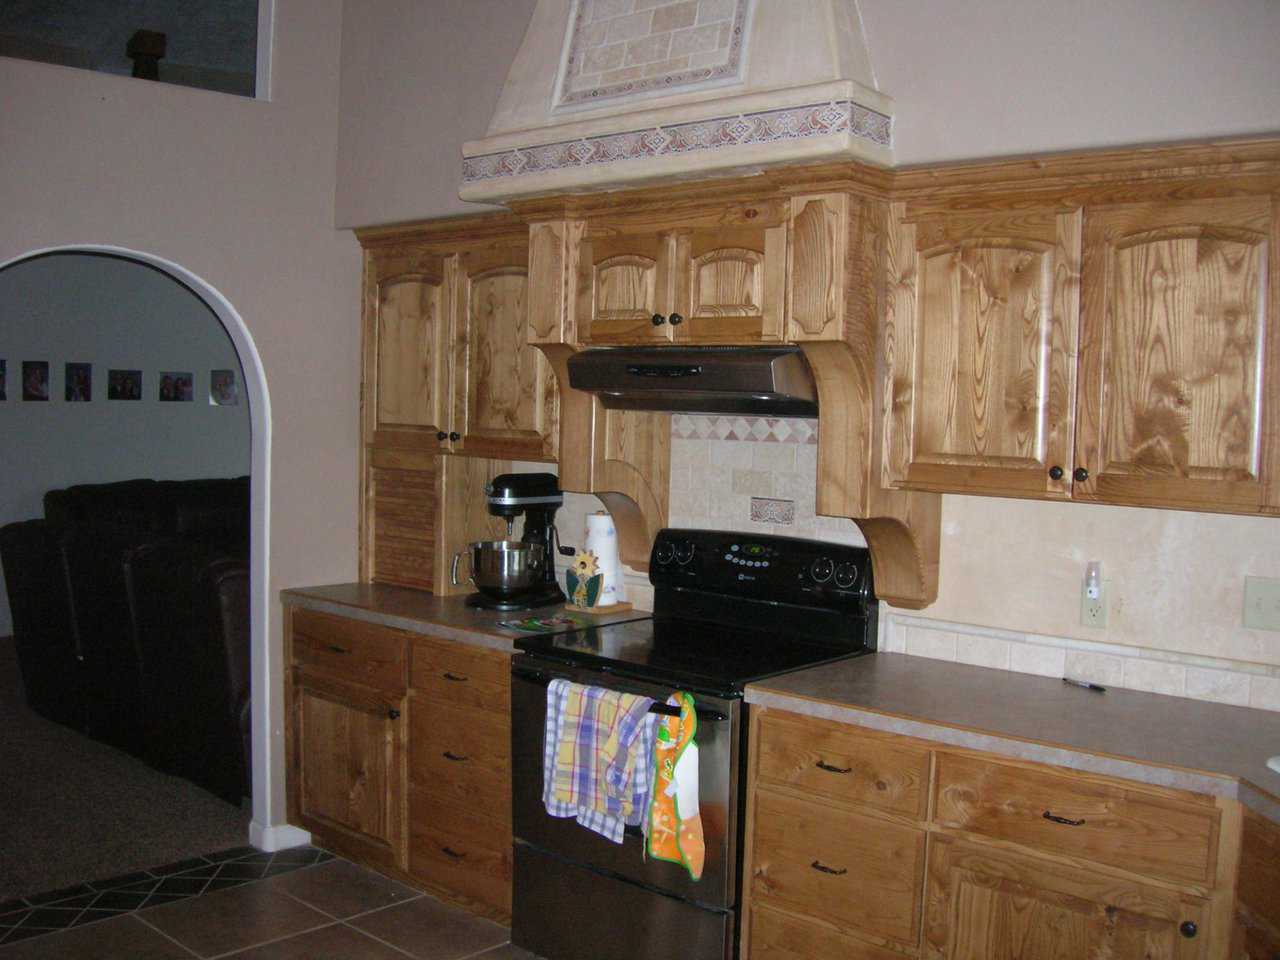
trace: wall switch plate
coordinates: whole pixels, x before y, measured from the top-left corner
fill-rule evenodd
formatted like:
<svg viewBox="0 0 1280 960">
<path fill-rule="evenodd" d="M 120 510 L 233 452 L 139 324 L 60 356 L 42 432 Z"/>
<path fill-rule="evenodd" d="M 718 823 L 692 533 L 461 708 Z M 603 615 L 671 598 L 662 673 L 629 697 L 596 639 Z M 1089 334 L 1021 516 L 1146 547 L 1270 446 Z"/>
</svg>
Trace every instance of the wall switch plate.
<svg viewBox="0 0 1280 960">
<path fill-rule="evenodd" d="M 1250 628 L 1276 631 L 1280 631 L 1280 579 L 1259 577 L 1245 577 L 1243 625 Z"/>
<path fill-rule="evenodd" d="M 1091 597 L 1083 590 L 1081 597 L 1081 625 L 1098 629 L 1106 626 L 1107 616 L 1106 603 L 1107 585 L 1105 580 L 1101 585 L 1096 598 Z"/>
</svg>

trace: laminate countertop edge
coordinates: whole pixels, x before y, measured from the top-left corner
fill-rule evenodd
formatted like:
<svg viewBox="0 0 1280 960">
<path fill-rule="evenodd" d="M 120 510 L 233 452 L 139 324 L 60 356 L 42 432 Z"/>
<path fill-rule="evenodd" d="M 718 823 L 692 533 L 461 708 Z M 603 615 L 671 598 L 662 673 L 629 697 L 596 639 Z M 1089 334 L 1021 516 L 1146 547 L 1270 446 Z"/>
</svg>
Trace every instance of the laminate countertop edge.
<svg viewBox="0 0 1280 960">
<path fill-rule="evenodd" d="M 1002 732 L 995 724 L 979 725 L 892 711 L 830 695 L 830 667 L 826 667 L 824 695 L 777 689 L 782 683 L 794 688 L 803 686 L 805 673 L 818 674 L 818 670 L 801 672 L 748 685 L 745 694 L 745 703 L 929 741 L 943 745 L 1153 785 L 1235 800 L 1274 823 L 1280 824 L 1280 796 L 1234 772 L 1218 772 L 1141 759 L 1054 742 L 1048 732 L 1042 740 Z M 878 659 L 887 656 L 903 656 L 903 660 L 920 660 L 900 655 L 877 654 Z M 970 668 L 992 673 L 1008 673 L 984 668 Z M 1280 751 L 1279 743 L 1271 750 Z"/>
</svg>

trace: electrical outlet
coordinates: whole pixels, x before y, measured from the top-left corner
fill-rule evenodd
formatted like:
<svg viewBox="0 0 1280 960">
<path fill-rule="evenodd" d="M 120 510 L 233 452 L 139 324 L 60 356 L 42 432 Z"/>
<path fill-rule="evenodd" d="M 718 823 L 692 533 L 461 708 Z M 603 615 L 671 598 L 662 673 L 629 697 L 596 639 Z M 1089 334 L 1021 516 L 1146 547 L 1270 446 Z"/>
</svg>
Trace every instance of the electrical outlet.
<svg viewBox="0 0 1280 960">
<path fill-rule="evenodd" d="M 1245 577 L 1243 625 L 1250 628 L 1276 631 L 1280 631 L 1280 579 L 1259 577 Z"/>
<path fill-rule="evenodd" d="M 1080 626 L 1089 627 L 1105 627 L 1107 623 L 1107 590 L 1111 585 L 1109 580 L 1097 580 L 1096 596 L 1089 595 L 1089 586 L 1087 580 L 1080 590 Z"/>
</svg>

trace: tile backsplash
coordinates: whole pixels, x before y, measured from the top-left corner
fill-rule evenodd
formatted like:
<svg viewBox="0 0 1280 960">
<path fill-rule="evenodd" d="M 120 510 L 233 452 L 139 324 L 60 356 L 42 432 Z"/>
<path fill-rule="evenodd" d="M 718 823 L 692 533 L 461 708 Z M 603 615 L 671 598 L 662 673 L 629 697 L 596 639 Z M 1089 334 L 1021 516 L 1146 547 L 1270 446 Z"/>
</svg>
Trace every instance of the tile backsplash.
<svg viewBox="0 0 1280 960">
<path fill-rule="evenodd" d="M 807 538 L 860 546 L 866 543 L 852 520 L 816 516 L 817 422 L 812 420 L 675 414 L 672 418 L 669 526 L 719 529 Z M 1085 640 L 1034 631 L 1036 620 L 1017 616 L 1011 629 L 940 619 L 946 608 L 942 598 L 928 617 L 881 604 L 879 644 L 882 650 L 1045 676 L 1088 680 L 1101 685 L 1280 711 L 1280 666 L 1235 658 L 1207 656 L 1129 643 Z M 560 525 L 566 544 L 585 526 L 585 515 L 602 507 L 596 497 L 568 494 Z M 652 608 L 652 589 L 645 575 L 627 570 L 627 597 L 641 609 Z M 1012 510 L 1054 512 L 1058 506 L 1002 501 L 1002 517 Z M 1097 507 L 1111 523 L 1127 520 L 1134 511 Z M 966 582 L 986 567 L 950 570 L 952 581 Z M 1161 518 L 1158 511 L 1138 511 L 1139 520 L 1149 523 Z M 944 534 L 955 536 L 954 522 L 944 524 Z M 1095 520 L 1079 506 L 1073 516 Z M 1211 517 L 1192 517 L 1202 524 L 1220 522 Z M 964 557 L 952 557 L 952 566 L 970 562 Z M 1077 590 L 1074 581 L 1057 592 Z M 968 498 L 947 498 L 964 506 Z M 546 469 L 546 465 L 526 464 L 527 468 Z M 1039 598 L 1042 586 L 1029 588 Z"/>
</svg>

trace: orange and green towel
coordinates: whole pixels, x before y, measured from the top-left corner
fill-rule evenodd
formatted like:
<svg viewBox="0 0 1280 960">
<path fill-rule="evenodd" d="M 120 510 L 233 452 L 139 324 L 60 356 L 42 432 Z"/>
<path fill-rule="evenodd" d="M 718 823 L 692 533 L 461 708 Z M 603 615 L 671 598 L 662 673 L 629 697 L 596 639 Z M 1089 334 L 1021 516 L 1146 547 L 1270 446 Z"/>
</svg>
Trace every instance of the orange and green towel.
<svg viewBox="0 0 1280 960">
<path fill-rule="evenodd" d="M 698 748 L 695 740 L 697 721 L 693 695 L 679 691 L 667 700 L 668 704 L 680 707 L 680 715 L 659 717 L 654 749 L 654 775 L 647 827 L 647 847 L 649 855 L 662 860 L 682 864 L 696 882 L 702 876 L 705 859 L 705 844 L 698 803 Z"/>
</svg>

